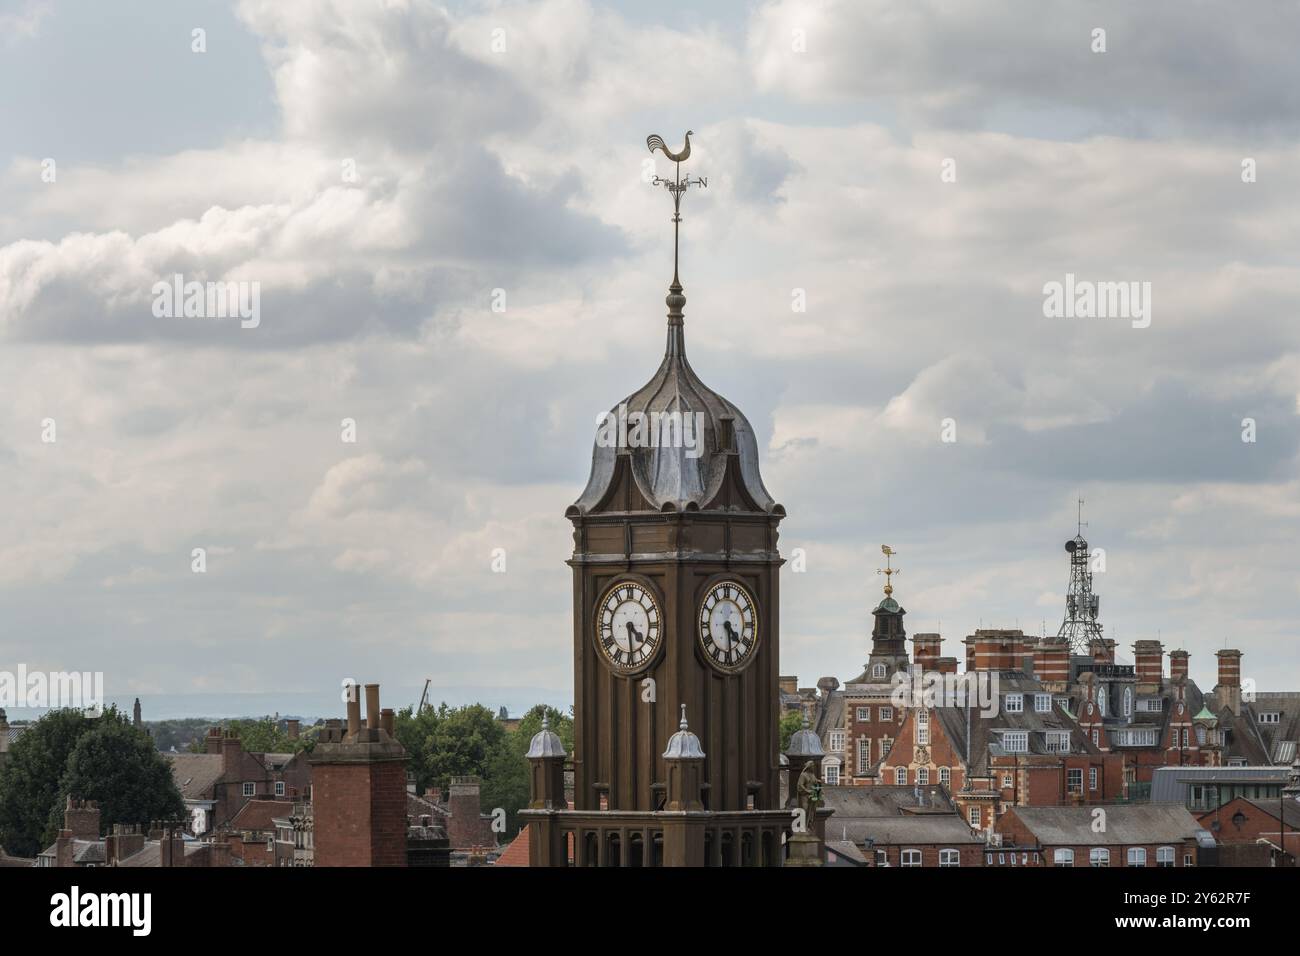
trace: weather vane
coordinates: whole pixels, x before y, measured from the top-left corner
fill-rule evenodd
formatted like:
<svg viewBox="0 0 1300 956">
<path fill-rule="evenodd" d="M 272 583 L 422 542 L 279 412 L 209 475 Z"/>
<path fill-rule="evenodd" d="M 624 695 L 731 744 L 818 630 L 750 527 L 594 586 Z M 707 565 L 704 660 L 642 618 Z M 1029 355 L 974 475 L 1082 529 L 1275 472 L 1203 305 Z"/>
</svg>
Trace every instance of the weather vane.
<svg viewBox="0 0 1300 956">
<path fill-rule="evenodd" d="M 669 179 L 655 175 L 652 181 L 653 185 L 666 187 L 672 196 L 674 204 L 674 276 L 670 289 L 673 296 L 682 299 L 675 310 L 680 313 L 680 305 L 684 305 L 684 299 L 680 294 L 682 289 L 678 276 L 678 245 L 679 225 L 681 221 L 680 208 L 682 194 L 691 186 L 707 188 L 707 179 L 703 177 L 681 179 L 680 164 L 689 158 L 691 151 L 690 137 L 694 131 L 688 130 L 685 135 L 685 144 L 677 153 L 669 150 L 663 138 L 657 134 L 650 135 L 646 141 L 649 151 L 661 150 L 667 158 L 675 163 L 675 178 Z"/>
<path fill-rule="evenodd" d="M 882 545 L 881 549 L 886 558 L 886 569 L 877 569 L 877 574 L 884 574 L 886 577 L 886 583 L 884 589 L 884 593 L 888 596 L 892 595 L 893 588 L 891 583 L 892 575 L 901 573 L 901 569 L 893 569 L 891 565 L 891 559 L 896 553 L 889 545 Z"/>
</svg>

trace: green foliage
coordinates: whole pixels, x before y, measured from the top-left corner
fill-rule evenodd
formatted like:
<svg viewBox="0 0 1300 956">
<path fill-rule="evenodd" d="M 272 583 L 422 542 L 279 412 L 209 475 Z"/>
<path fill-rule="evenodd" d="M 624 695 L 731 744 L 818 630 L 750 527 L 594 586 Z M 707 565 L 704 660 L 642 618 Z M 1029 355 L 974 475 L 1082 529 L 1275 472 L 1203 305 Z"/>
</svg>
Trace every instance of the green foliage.
<svg viewBox="0 0 1300 956">
<path fill-rule="evenodd" d="M 169 762 L 156 750 L 150 737 L 134 728 L 125 718 L 109 720 L 107 715 L 79 737 L 68 759 L 55 805 L 49 810 L 44 845 L 52 843 L 63 823 L 63 810 L 68 797 L 97 801 L 101 811 L 101 827 L 105 832 L 114 824 L 146 824 L 153 820 L 180 819 L 186 815 L 183 800 L 173 780 Z"/>
<path fill-rule="evenodd" d="M 0 775 L 0 845 L 10 854 L 27 857 L 34 856 L 54 841 L 42 842 L 52 807 L 58 802 L 60 782 L 71 754 L 81 736 L 91 730 L 97 723 L 124 720 L 110 707 L 100 718 L 88 718 L 76 709 L 52 710 L 32 725 L 13 745 Z"/>
<path fill-rule="evenodd" d="M 780 749 L 783 754 L 788 750 L 792 735 L 803 727 L 803 714 L 801 710 L 795 710 L 786 713 L 781 718 L 779 723 L 780 741 Z"/>
<path fill-rule="evenodd" d="M 259 718 L 245 718 L 229 720 L 222 722 L 207 720 L 202 721 L 202 727 L 190 738 L 187 749 L 192 753 L 201 753 L 205 752 L 207 731 L 214 726 L 219 726 L 225 731 L 232 732 L 241 742 L 243 750 L 250 753 L 284 753 L 293 754 L 303 750 L 310 751 L 314 748 L 318 731 L 315 727 L 303 727 L 298 738 L 289 738 L 286 722 L 282 719 L 267 716 Z"/>
<path fill-rule="evenodd" d="M 482 805 L 485 812 L 501 807 L 507 814 L 507 837 L 517 829 L 517 811 L 527 804 L 529 796 L 529 769 L 525 755 L 532 738 L 541 728 L 543 713 L 550 717 L 550 728 L 559 735 L 570 753 L 573 745 L 573 723 L 571 717 L 544 705 L 536 705 L 522 718 L 517 729 L 508 731 L 490 710 L 478 704 L 453 709 L 444 703 L 436 709 L 428 708 L 418 715 L 409 706 L 396 715 L 395 734 L 411 756 L 409 767 L 415 775 L 419 793 L 430 787 L 448 788 L 451 776 L 476 775 L 482 782 Z"/>
</svg>

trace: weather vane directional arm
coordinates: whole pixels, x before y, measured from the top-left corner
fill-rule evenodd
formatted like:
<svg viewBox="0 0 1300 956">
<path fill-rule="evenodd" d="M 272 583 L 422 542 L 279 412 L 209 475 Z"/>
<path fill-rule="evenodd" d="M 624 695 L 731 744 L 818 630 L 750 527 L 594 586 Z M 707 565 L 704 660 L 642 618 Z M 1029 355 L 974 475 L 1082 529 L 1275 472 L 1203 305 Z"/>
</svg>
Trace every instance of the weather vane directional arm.
<svg viewBox="0 0 1300 956">
<path fill-rule="evenodd" d="M 892 558 L 896 553 L 889 545 L 882 545 L 881 549 L 886 558 L 886 569 L 877 569 L 876 573 L 885 575 L 886 581 L 884 589 L 884 593 L 888 596 L 892 595 L 892 575 L 901 573 L 901 569 L 894 569 L 891 564 Z"/>
<path fill-rule="evenodd" d="M 681 221 L 680 208 L 682 194 L 691 186 L 707 188 L 707 178 L 701 177 L 681 179 L 680 164 L 687 160 L 691 153 L 690 137 L 694 131 L 688 130 L 685 135 L 685 142 L 682 148 L 675 152 L 669 149 L 662 137 L 657 134 L 651 134 L 646 141 L 649 151 L 661 150 L 667 158 L 675 164 L 675 178 L 671 179 L 655 175 L 651 182 L 656 186 L 665 186 L 672 196 L 674 204 L 674 270 L 673 287 L 674 291 L 680 291 L 678 272 L 679 225 Z"/>
</svg>

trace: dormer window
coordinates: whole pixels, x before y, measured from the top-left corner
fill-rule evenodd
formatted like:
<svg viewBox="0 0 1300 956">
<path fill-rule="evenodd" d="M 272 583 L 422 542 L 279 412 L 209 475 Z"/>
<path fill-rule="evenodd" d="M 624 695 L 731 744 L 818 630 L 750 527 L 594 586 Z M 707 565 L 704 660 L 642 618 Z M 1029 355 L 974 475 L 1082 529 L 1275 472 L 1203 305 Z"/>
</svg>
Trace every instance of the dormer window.
<svg viewBox="0 0 1300 956">
<path fill-rule="evenodd" d="M 1024 702 L 1023 694 L 1010 694 L 1006 695 L 1004 703 L 1004 709 L 1006 713 L 1022 713 Z"/>
<path fill-rule="evenodd" d="M 876 679 L 884 679 L 886 676 L 886 666 L 882 663 L 878 663 L 872 666 L 872 677 Z"/>
<path fill-rule="evenodd" d="M 1036 712 L 1041 713 L 1049 713 L 1052 709 L 1052 699 L 1050 694 L 1035 694 L 1034 701 L 1034 707 Z"/>
<path fill-rule="evenodd" d="M 1261 712 L 1259 715 L 1259 724 L 1279 724 L 1281 715 L 1280 712 Z"/>
</svg>

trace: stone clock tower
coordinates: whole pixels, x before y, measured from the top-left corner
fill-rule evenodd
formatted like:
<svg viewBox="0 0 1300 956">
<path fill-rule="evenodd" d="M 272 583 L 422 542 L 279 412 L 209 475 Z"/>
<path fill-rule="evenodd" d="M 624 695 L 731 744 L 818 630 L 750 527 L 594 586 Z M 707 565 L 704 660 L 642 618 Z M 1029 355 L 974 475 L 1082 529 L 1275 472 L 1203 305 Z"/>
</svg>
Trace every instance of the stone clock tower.
<svg viewBox="0 0 1300 956">
<path fill-rule="evenodd" d="M 566 514 L 574 526 L 573 577 L 575 723 L 573 811 L 559 823 L 577 838 L 574 863 L 625 865 L 781 865 L 781 833 L 791 819 L 779 802 L 779 576 L 778 525 L 785 513 L 762 484 L 755 431 L 738 408 L 704 384 L 686 358 L 683 312 L 686 302 L 675 264 L 669 291 L 665 355 L 647 383 L 615 406 L 598 428 L 588 485 Z M 679 171 L 676 180 L 665 180 L 678 209 L 685 186 Z M 673 830 L 683 812 L 690 830 L 684 838 Z M 674 793 L 674 781 L 688 781 L 692 793 Z M 607 846 L 615 833 L 617 854 Z"/>
</svg>

